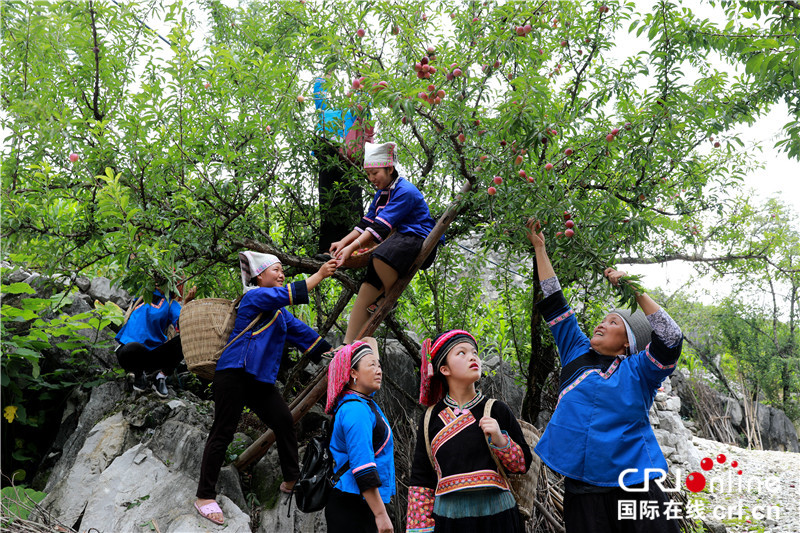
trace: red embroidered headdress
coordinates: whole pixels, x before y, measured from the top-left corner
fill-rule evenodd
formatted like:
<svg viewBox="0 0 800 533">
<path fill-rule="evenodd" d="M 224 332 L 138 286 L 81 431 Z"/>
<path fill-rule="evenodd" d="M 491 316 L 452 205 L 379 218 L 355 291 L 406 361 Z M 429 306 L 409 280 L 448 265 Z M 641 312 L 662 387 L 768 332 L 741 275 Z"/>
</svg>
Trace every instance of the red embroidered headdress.
<svg viewBox="0 0 800 533">
<path fill-rule="evenodd" d="M 357 341 L 353 343 L 344 346 L 337 351 L 327 370 L 328 379 L 327 388 L 327 397 L 325 411 L 330 414 L 335 406 L 337 399 L 349 381 L 350 377 L 350 370 L 355 363 L 368 353 L 372 353 L 372 349 L 367 342 L 361 341 Z"/>
<path fill-rule="evenodd" d="M 452 347 L 461 342 L 471 342 L 477 349 L 477 342 L 469 332 L 462 330 L 452 330 L 439 334 L 434 340 L 426 339 L 422 345 L 421 377 L 419 402 L 427 407 L 435 404 L 444 397 L 444 382 L 440 379 L 433 379 L 443 364 L 446 356 Z"/>
</svg>

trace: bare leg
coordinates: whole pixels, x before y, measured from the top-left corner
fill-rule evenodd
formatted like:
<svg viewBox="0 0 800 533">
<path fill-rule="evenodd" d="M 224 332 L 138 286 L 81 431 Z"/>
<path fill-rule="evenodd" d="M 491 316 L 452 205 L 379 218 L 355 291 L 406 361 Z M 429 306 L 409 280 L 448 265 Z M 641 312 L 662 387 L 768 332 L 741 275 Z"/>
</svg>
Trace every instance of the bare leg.
<svg viewBox="0 0 800 533">
<path fill-rule="evenodd" d="M 345 345 L 357 341 L 357 336 L 370 317 L 367 307 L 373 303 L 379 296 L 383 292 L 387 292 L 394 284 L 398 278 L 398 273 L 389 265 L 383 261 L 377 258 L 373 260 L 373 267 L 380 278 L 383 286 L 382 288 L 377 288 L 369 283 L 362 283 L 352 310 L 350 316 L 347 329 L 344 340 Z"/>
</svg>

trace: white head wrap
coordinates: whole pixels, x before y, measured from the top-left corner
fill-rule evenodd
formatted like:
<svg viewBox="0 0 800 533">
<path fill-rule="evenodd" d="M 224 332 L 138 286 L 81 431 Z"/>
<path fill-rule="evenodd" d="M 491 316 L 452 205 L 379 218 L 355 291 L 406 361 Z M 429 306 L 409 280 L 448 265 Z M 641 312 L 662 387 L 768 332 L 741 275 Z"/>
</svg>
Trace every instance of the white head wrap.
<svg viewBox="0 0 800 533">
<path fill-rule="evenodd" d="M 396 166 L 397 162 L 397 146 L 393 141 L 382 144 L 365 143 L 364 152 L 364 168 L 382 168 L 392 166 Z"/>
<path fill-rule="evenodd" d="M 249 251 L 239 253 L 241 276 L 244 292 L 256 287 L 250 285 L 251 278 L 257 276 L 272 265 L 281 261 L 274 255 Z"/>
</svg>

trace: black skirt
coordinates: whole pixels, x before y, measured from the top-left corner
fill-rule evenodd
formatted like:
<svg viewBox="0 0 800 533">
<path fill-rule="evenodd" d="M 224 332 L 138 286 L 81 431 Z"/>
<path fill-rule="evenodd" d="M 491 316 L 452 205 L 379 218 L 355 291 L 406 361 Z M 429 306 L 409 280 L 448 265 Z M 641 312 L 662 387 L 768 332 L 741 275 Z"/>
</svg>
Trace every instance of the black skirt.
<svg viewBox="0 0 800 533">
<path fill-rule="evenodd" d="M 442 517 L 434 514 L 434 533 L 525 533 L 524 523 L 516 506 L 512 508 L 493 515 L 477 517 L 451 518 Z"/>
<path fill-rule="evenodd" d="M 348 493 L 334 488 L 331 492 L 325 508 L 325 516 L 328 533 L 377 533 L 377 527 L 374 514 L 361 494 Z"/>
<path fill-rule="evenodd" d="M 382 284 L 373 265 L 373 259 L 378 258 L 389 265 L 398 273 L 398 277 L 402 277 L 407 273 L 421 251 L 424 239 L 416 235 L 397 232 L 389 237 L 371 253 L 367 270 L 364 281 L 378 288 L 382 288 Z M 428 257 L 421 267 L 423 270 L 429 268 L 435 259 L 438 244 Z"/>
<path fill-rule="evenodd" d="M 679 533 L 680 529 L 677 519 L 668 519 L 665 510 L 671 499 L 654 483 L 650 483 L 648 492 L 627 492 L 618 487 L 600 492 L 591 492 L 584 489 L 577 493 L 566 490 L 564 497 L 564 516 L 566 533 L 590 532 L 595 533 Z M 656 509 L 646 517 L 641 517 L 640 512 L 643 502 L 647 508 Z M 572 487 L 577 486 L 573 480 Z"/>
</svg>

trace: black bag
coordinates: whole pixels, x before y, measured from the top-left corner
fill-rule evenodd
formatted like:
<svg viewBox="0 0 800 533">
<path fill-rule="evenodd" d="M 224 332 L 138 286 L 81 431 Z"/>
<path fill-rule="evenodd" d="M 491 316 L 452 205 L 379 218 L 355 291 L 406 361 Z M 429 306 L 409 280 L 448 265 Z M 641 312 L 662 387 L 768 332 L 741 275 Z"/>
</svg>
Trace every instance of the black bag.
<svg viewBox="0 0 800 533">
<path fill-rule="evenodd" d="M 293 489 L 293 493 L 298 509 L 305 513 L 312 513 L 323 509 L 326 505 L 333 488 L 349 467 L 349 461 L 344 463 L 335 473 L 333 469 L 334 460 L 329 446 L 338 407 L 331 419 L 323 424 L 323 437 L 314 437 L 308 442 L 303 458 L 299 477 Z M 373 449 L 382 442 L 381 435 L 385 438 L 385 432 L 377 433 L 377 428 L 381 425 L 376 423 L 376 427 L 373 430 Z M 376 416 L 376 422 L 381 418 L 370 400 L 370 406 Z M 343 400 L 339 408 L 345 403 L 359 400 L 353 399 Z"/>
<path fill-rule="evenodd" d="M 349 466 L 349 462 L 344 463 L 334 474 L 333 469 L 333 458 L 329 448 L 332 424 L 325 428 L 325 437 L 313 437 L 307 444 L 304 454 L 299 478 L 294 487 L 293 492 L 297 507 L 304 513 L 316 512 L 324 508 L 327 503 L 331 491 L 340 478 L 345 472 Z"/>
</svg>

